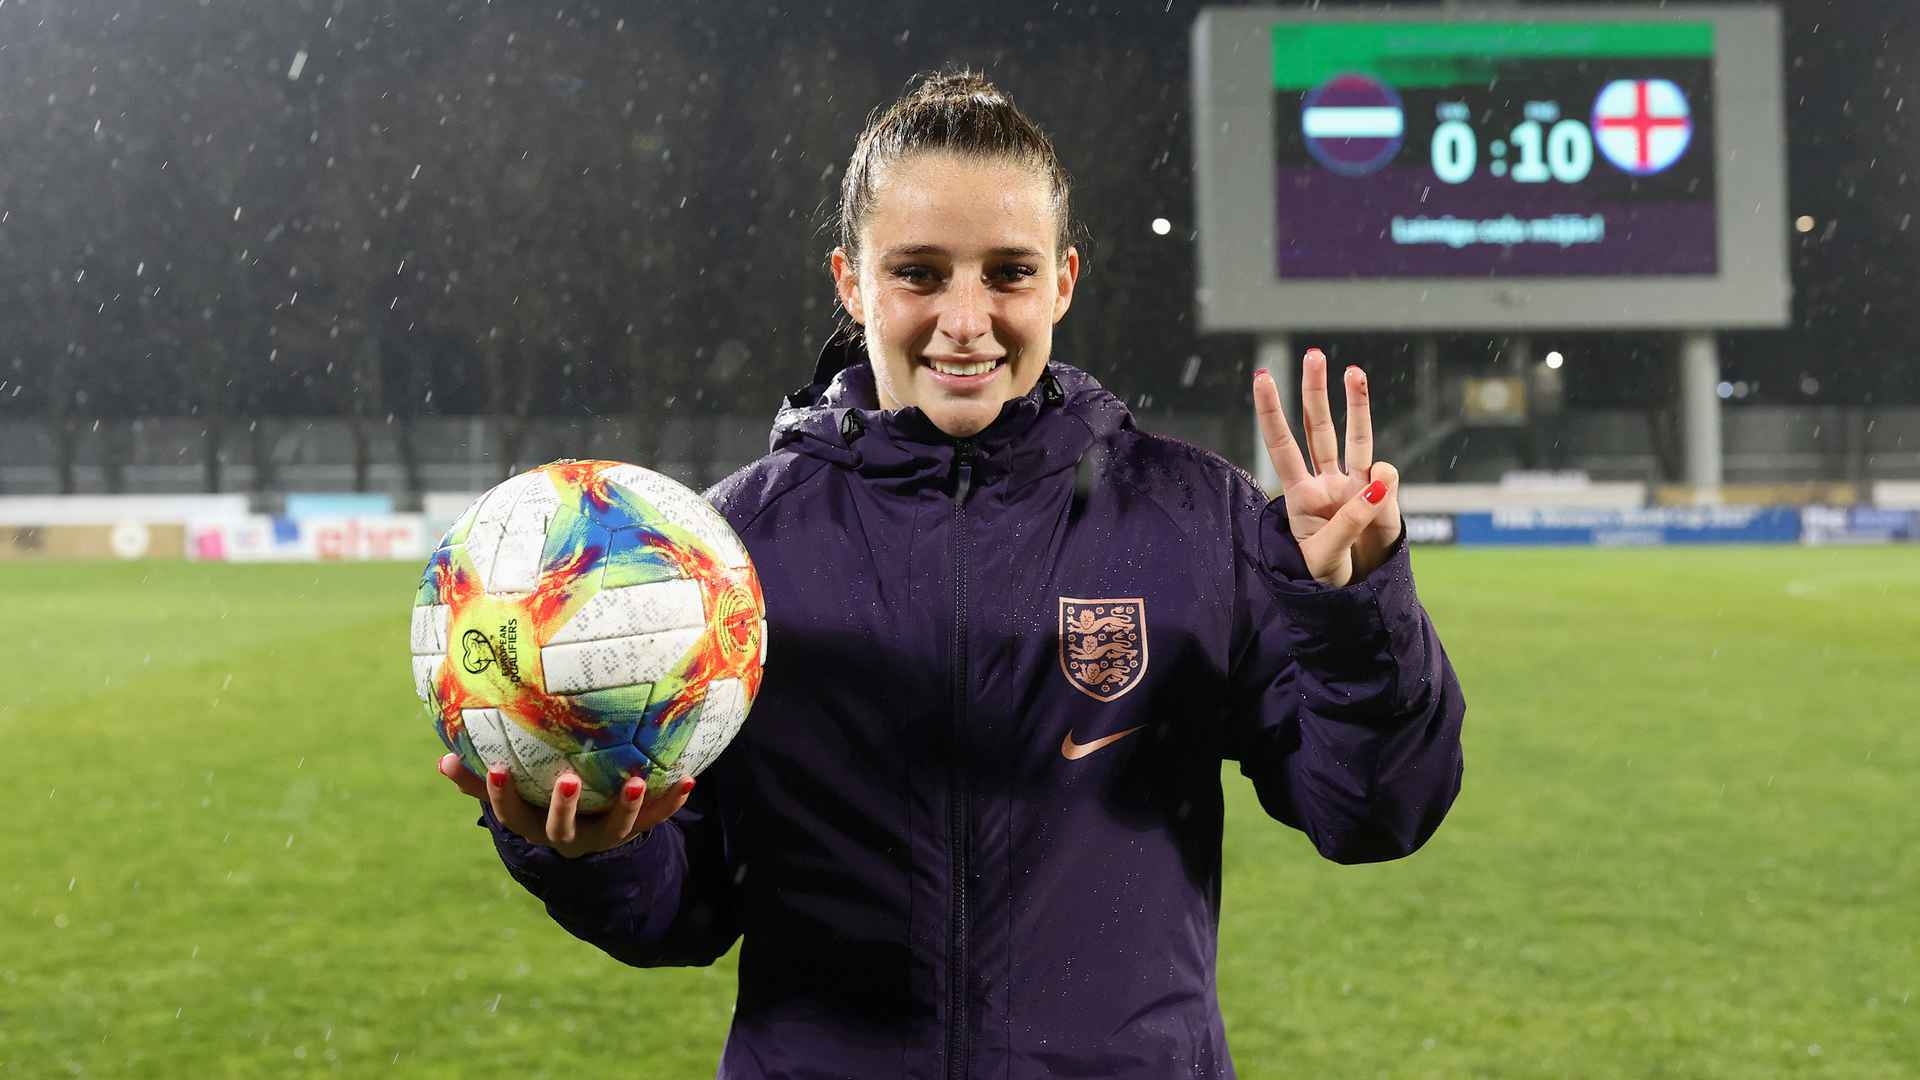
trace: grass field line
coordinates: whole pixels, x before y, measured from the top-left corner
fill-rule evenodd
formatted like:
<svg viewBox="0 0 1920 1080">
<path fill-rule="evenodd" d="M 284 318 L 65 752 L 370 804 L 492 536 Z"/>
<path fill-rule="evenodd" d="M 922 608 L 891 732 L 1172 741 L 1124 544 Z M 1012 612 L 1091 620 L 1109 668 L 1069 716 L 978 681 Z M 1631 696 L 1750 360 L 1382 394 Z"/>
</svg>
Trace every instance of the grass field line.
<svg viewBox="0 0 1920 1080">
<path fill-rule="evenodd" d="M 1420 591 L 1467 688 L 1466 783 L 1459 803 L 1428 847 L 1409 860 L 1363 868 L 1325 864 L 1301 835 L 1267 818 L 1238 769 L 1228 765 L 1218 988 L 1241 1076 L 1835 1078 L 1920 1077 L 1920 819 L 1910 797 L 1920 758 L 1914 641 L 1920 640 L 1919 550 L 1420 551 Z M 0 850 L 0 1076 L 249 1077 L 318 1074 L 526 1078 L 635 1070 L 634 1028 L 674 1033 L 645 1043 L 647 1076 L 711 1076 L 733 1002 L 734 957 L 706 970 L 631 971 L 566 935 L 501 869 L 471 804 L 428 770 L 440 747 L 413 694 L 406 658 L 413 566 L 226 567 L 98 565 L 0 567 L 0 594 L 32 629 L 33 650 L 14 650 L 0 712 L 0 751 L 24 810 Z M 1886 598 L 1841 584 L 1813 599 L 1783 595 L 1783 582 L 1831 577 L 1892 584 Z"/>
<path fill-rule="evenodd" d="M 210 711 L 233 699 L 233 690 L 248 680 L 275 679 L 276 670 L 328 652 L 343 636 L 364 637 L 388 645 L 387 653 L 400 661 L 368 676 L 376 681 L 389 681 L 412 692 L 410 674 L 406 669 L 407 623 L 385 617 L 343 622 L 313 630 L 311 623 L 287 623 L 301 628 L 298 633 L 285 630 L 247 635 L 248 644 L 179 650 L 168 647 L 139 659 L 128 658 L 101 671 L 100 665 L 90 664 L 86 683 L 56 683 L 0 706 L 0 716 L 10 712 L 22 722 L 44 715 L 71 732 L 74 725 L 87 726 L 89 715 L 98 718 L 90 707 L 107 702 L 141 701 L 154 687 L 166 686 L 168 697 L 181 697 L 181 679 L 190 679 Z"/>
<path fill-rule="evenodd" d="M 1876 591 L 1884 595 L 1909 588 L 1920 592 L 1920 562 L 1911 567 L 1891 570 L 1880 568 L 1863 570 L 1835 571 L 1790 579 L 1782 587 L 1786 595 L 1801 598 L 1810 598 L 1837 591 Z"/>
</svg>

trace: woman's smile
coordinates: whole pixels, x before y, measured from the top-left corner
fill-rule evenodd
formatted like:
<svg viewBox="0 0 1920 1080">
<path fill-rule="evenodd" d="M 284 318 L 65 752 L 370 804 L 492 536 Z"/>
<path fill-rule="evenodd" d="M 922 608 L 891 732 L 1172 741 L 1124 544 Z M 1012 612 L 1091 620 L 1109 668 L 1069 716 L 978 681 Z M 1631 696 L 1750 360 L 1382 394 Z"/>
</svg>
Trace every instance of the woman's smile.
<svg viewBox="0 0 1920 1080">
<path fill-rule="evenodd" d="M 1006 359 L 1003 355 L 996 357 L 951 357 L 921 356 L 921 369 L 941 388 L 950 392 L 966 394 L 981 393 L 1000 376 L 1006 365 Z"/>
</svg>

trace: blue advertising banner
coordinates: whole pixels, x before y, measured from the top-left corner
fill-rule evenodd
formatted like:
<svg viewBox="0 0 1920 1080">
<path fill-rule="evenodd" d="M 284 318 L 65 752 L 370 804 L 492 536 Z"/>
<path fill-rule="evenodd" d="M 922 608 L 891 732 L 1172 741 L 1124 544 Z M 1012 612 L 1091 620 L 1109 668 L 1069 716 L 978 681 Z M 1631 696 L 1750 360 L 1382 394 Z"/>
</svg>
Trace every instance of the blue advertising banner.
<svg viewBox="0 0 1920 1080">
<path fill-rule="evenodd" d="M 1455 515 L 1456 542 L 1461 545 L 1548 545 L 1603 546 L 1702 544 L 1790 544 L 1802 541 L 1801 510 L 1788 507 L 1665 507 L 1641 509 L 1512 509 Z"/>
<path fill-rule="evenodd" d="M 1866 508 L 1810 507 L 1803 511 L 1803 539 L 1808 544 L 1867 544 L 1920 541 L 1920 511 Z"/>
<path fill-rule="evenodd" d="M 1419 545 L 1450 545 L 1456 543 L 1456 530 L 1453 514 L 1405 513 L 1402 518 L 1408 543 Z"/>
</svg>

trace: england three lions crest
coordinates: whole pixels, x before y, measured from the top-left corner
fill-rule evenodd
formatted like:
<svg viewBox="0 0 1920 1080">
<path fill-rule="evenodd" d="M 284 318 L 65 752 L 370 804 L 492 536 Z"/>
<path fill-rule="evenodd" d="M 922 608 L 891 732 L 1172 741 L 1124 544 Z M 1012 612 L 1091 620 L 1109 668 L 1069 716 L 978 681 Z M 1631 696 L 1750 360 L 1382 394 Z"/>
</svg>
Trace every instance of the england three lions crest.
<svg viewBox="0 0 1920 1080">
<path fill-rule="evenodd" d="M 1060 597 L 1059 657 L 1062 670 L 1071 685 L 1094 699 L 1110 703 L 1140 684 L 1148 665 L 1148 642 L 1144 598 L 1084 599 Z"/>
</svg>

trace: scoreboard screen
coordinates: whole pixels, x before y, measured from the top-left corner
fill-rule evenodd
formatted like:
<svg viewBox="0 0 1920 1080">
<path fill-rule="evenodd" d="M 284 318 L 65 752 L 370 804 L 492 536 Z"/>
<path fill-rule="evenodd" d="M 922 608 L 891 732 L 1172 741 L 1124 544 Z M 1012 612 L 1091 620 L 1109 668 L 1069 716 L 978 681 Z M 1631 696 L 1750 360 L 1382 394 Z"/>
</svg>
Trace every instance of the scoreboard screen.
<svg viewBox="0 0 1920 1080">
<path fill-rule="evenodd" d="M 1430 7 L 1342 5 L 1336 10 L 1239 6 L 1202 9 L 1192 31 L 1195 300 L 1198 326 L 1208 332 L 1608 329 L 1730 329 L 1786 326 L 1792 311 L 1788 257 L 1793 221 L 1787 202 L 1784 26 L 1779 4 L 1665 1 L 1660 4 Z"/>
<path fill-rule="evenodd" d="M 1274 269 L 1281 279 L 1713 276 L 1720 271 L 1714 117 L 1715 26 L 1709 21 L 1284 23 L 1271 28 L 1276 178 Z"/>
</svg>

